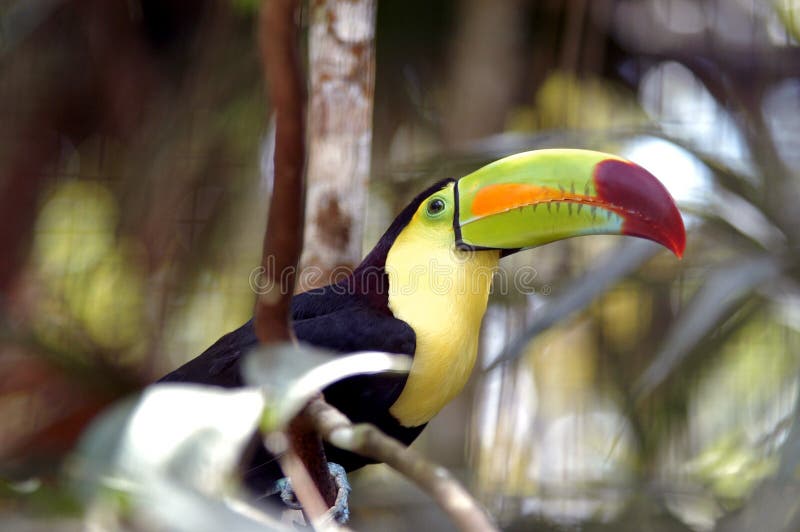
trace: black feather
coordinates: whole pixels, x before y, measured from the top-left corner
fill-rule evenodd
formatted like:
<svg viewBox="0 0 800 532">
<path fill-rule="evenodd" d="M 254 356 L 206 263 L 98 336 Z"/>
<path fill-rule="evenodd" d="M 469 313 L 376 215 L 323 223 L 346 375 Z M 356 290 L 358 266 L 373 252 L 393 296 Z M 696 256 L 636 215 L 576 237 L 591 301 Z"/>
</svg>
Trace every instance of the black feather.
<svg viewBox="0 0 800 532">
<path fill-rule="evenodd" d="M 291 304 L 292 324 L 297 340 L 343 353 L 367 350 L 374 350 L 414 356 L 416 335 L 407 323 L 394 317 L 388 305 L 389 280 L 385 270 L 386 257 L 396 238 L 407 225 L 424 199 L 454 180 L 445 178 L 418 195 L 396 218 L 373 249 L 351 275 L 337 283 L 296 295 Z M 349 378 L 338 382 L 323 390 L 326 400 L 345 414 L 354 422 L 368 422 L 408 445 L 417 437 L 424 427 L 402 427 L 388 411 L 399 396 L 406 381 L 406 375 L 372 375 Z M 199 356 L 162 378 L 159 382 L 189 382 L 229 387 L 242 387 L 241 357 L 258 344 L 252 319 L 238 329 L 225 335 Z M 256 445 L 243 474 L 247 484 L 259 492 L 266 492 L 282 474 L 276 460 L 260 445 Z M 339 464 L 349 471 L 371 462 L 364 458 L 326 445 L 326 453 L 329 460 Z"/>
</svg>

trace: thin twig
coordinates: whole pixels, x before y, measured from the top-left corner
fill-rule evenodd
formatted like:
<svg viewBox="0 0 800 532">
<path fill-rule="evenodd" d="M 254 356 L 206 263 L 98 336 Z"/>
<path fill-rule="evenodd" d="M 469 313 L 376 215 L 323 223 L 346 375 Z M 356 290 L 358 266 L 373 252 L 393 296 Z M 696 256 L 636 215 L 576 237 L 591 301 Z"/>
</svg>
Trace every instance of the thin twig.
<svg viewBox="0 0 800 532">
<path fill-rule="evenodd" d="M 325 502 L 323 512 L 336 503 L 338 489 L 329 471 L 321 437 L 315 430 L 312 422 L 307 411 L 303 410 L 290 422 L 288 430 L 290 449 L 300 460 L 316 488 L 314 492 Z M 300 490 L 295 489 L 299 499 L 312 518 L 319 517 L 316 512 L 311 512 L 300 496 Z M 287 475 L 293 480 L 293 486 L 297 482 L 290 472 L 286 471 Z"/>
<path fill-rule="evenodd" d="M 315 530 L 338 530 L 339 528 L 336 522 L 331 519 L 326 519 L 326 513 L 329 507 L 320 494 L 312 477 L 296 452 L 288 452 L 281 455 L 280 462 L 282 470 L 291 478 L 293 490 Z M 305 419 L 304 416 L 295 419 Z"/>
<path fill-rule="evenodd" d="M 288 319 L 296 268 L 302 248 L 303 230 L 305 147 L 305 91 L 299 68 L 295 16 L 297 8 L 297 0 L 271 0 L 264 3 L 260 18 L 260 44 L 270 98 L 276 117 L 276 130 L 273 189 L 264 240 L 261 264 L 271 288 L 258 296 L 255 311 L 255 332 L 262 343 L 289 341 L 292 337 Z"/>
<path fill-rule="evenodd" d="M 304 175 L 306 160 L 305 135 L 305 105 L 306 93 L 300 69 L 298 55 L 297 0 L 271 0 L 264 3 L 260 15 L 260 45 L 270 98 L 276 117 L 276 130 L 273 189 L 263 247 L 261 266 L 271 288 L 258 296 L 255 309 L 255 332 L 261 343 L 291 341 L 293 337 L 290 325 L 290 305 L 295 283 L 297 265 L 303 245 Z M 289 449 L 280 462 L 293 482 L 296 494 L 312 521 L 317 522 L 336 498 L 336 487 L 329 474 L 321 439 L 314 432 L 305 414 L 301 412 L 288 429 Z"/>
<path fill-rule="evenodd" d="M 326 440 L 340 448 L 383 462 L 411 480 L 430 495 L 434 500 L 450 517 L 462 531 L 490 531 L 498 529 L 488 515 L 446 468 L 432 463 L 396 440 L 387 436 L 374 426 L 369 424 L 353 424 L 343 414 L 320 398 L 312 401 L 306 408 L 317 430 Z"/>
</svg>

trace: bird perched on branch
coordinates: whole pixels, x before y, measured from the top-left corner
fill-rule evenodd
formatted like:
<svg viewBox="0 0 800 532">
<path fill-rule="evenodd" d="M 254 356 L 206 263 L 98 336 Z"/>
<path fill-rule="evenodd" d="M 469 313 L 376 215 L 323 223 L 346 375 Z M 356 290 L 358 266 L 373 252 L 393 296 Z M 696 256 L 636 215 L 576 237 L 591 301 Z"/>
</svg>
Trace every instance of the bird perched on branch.
<svg viewBox="0 0 800 532">
<path fill-rule="evenodd" d="M 324 389 L 325 399 L 355 422 L 369 422 L 405 444 L 410 444 L 430 421 L 465 385 L 476 360 L 481 322 L 486 309 L 493 272 L 500 258 L 518 251 L 574 236 L 597 234 L 620 234 L 655 240 L 680 257 L 685 247 L 684 225 L 676 205 L 664 186 L 646 170 L 619 157 L 594 151 L 558 149 L 533 151 L 506 157 L 461 178 L 442 180 L 420 193 L 406 206 L 352 274 L 336 283 L 294 296 L 291 309 L 293 330 L 298 340 L 343 353 L 371 350 L 410 355 L 414 358 L 409 375 L 375 375 L 350 377 Z M 233 387 L 244 385 L 240 367 L 243 355 L 257 344 L 252 320 L 218 340 L 208 351 L 161 379 Z M 265 492 L 282 476 L 277 462 L 263 448 L 256 453 L 244 474 L 247 484 Z M 327 458 L 350 471 L 370 462 L 362 457 L 328 446 Z"/>
</svg>

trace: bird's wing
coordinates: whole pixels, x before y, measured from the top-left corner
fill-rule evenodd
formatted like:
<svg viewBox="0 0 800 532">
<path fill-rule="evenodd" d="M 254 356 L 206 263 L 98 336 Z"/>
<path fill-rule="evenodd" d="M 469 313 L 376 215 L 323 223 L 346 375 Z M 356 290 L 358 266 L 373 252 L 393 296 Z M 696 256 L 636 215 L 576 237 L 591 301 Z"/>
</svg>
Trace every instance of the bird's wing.
<svg viewBox="0 0 800 532">
<path fill-rule="evenodd" d="M 293 325 L 298 340 L 343 353 L 354 351 L 373 350 L 413 355 L 417 336 L 408 324 L 384 312 L 362 305 L 348 305 L 333 312 L 322 313 L 317 301 L 303 301 L 301 297 L 300 306 L 311 304 L 313 308 L 305 308 L 305 313 L 300 312 L 293 306 L 294 316 L 313 316 L 294 320 Z M 325 391 L 325 399 L 346 414 L 353 422 L 372 422 L 388 434 L 408 444 L 419 434 L 423 427 L 404 428 L 399 425 L 389 413 L 389 409 L 401 392 L 406 380 L 406 375 L 384 374 L 351 377 L 329 386 Z M 252 319 L 238 329 L 225 335 L 199 356 L 162 378 L 159 382 L 189 382 L 230 387 L 243 386 L 240 368 L 242 355 L 258 344 Z M 245 481 L 256 491 L 264 493 L 281 474 L 276 461 L 265 449 L 258 445 L 245 470 Z M 349 471 L 371 462 L 361 457 L 326 445 L 326 452 L 330 460 L 341 465 Z"/>
<path fill-rule="evenodd" d="M 416 335 L 407 323 L 392 316 L 366 307 L 352 307 L 341 309 L 331 313 L 294 321 L 293 327 L 298 340 L 317 346 L 328 348 L 343 353 L 374 350 L 392 353 L 413 355 L 416 344 Z"/>
<path fill-rule="evenodd" d="M 349 306 L 332 312 L 294 321 L 293 326 L 296 336 L 300 341 L 342 353 L 370 350 L 413 355 L 416 341 L 414 332 L 408 324 L 384 313 L 363 306 Z M 189 382 L 227 387 L 238 387 L 244 384 L 240 371 L 241 357 L 258 344 L 252 319 L 239 328 L 225 335 L 200 355 L 159 380 L 159 382 Z"/>
<path fill-rule="evenodd" d="M 295 332 L 300 340 L 344 352 L 371 350 L 393 353 L 413 355 L 416 345 L 416 336 L 413 330 L 407 323 L 388 314 L 366 306 L 346 308 L 333 313 L 294 322 Z M 385 373 L 374 375 L 358 375 L 341 380 L 325 388 L 324 396 L 327 401 L 346 415 L 354 423 L 370 422 L 388 435 L 408 445 L 414 440 L 424 427 L 402 427 L 390 413 L 390 409 L 400 395 L 407 380 L 407 374 Z M 327 444 L 324 450 L 329 460 L 342 466 L 348 471 L 356 469 L 372 461 Z"/>
<path fill-rule="evenodd" d="M 244 386 L 244 382 L 240 373 L 240 363 L 242 356 L 257 345 L 258 341 L 254 329 L 252 319 L 239 328 L 223 336 L 201 354 L 160 379 L 158 382 L 185 382 L 214 385 L 228 388 Z"/>
</svg>

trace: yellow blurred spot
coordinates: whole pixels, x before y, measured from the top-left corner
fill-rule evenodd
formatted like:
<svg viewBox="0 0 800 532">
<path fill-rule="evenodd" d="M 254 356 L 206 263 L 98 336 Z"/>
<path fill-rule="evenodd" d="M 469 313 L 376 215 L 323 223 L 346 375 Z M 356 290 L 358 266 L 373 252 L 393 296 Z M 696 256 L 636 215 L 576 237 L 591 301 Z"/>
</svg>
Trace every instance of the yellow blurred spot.
<svg viewBox="0 0 800 532">
<path fill-rule="evenodd" d="M 97 183 L 84 181 L 69 181 L 59 185 L 52 192 L 42 208 L 37 221 L 34 236 L 34 259 L 37 265 L 46 276 L 59 275 L 85 271 L 96 264 L 113 246 L 113 232 L 117 218 L 117 209 L 112 194 L 103 186 Z"/>
<path fill-rule="evenodd" d="M 556 327 L 539 336 L 529 347 L 529 359 L 533 367 L 536 383 L 541 393 L 541 408 L 545 414 L 553 414 L 572 409 L 584 401 L 589 393 L 593 391 L 593 385 L 596 374 L 596 360 L 597 350 L 591 330 L 591 325 L 586 321 L 578 321 Z"/>
<path fill-rule="evenodd" d="M 165 351 L 171 360 L 162 360 L 165 364 L 164 370 L 169 371 L 193 358 L 208 347 L 222 335 L 239 327 L 252 315 L 253 293 L 249 286 L 247 273 L 231 265 L 221 271 L 208 270 L 199 274 L 186 304 L 179 310 L 173 313 L 165 329 Z"/>
<path fill-rule="evenodd" d="M 602 326 L 604 333 L 610 341 L 614 343 L 616 347 L 623 349 L 632 349 L 638 344 L 642 332 L 648 329 L 651 318 L 651 304 L 642 300 L 648 294 L 633 287 L 622 285 L 620 287 L 609 293 L 603 298 L 601 303 L 598 307 L 601 313 Z"/>
<path fill-rule="evenodd" d="M 743 499 L 764 479 L 776 471 L 780 457 L 776 450 L 788 430 L 784 425 L 790 420 L 797 400 L 798 386 L 796 376 L 800 362 L 795 351 L 787 346 L 787 330 L 765 312 L 740 328 L 720 350 L 720 361 L 701 381 L 690 402 L 690 422 L 694 427 L 696 441 L 703 444 L 693 460 L 685 465 L 689 474 L 710 485 L 715 495 L 732 499 Z"/>
<path fill-rule="evenodd" d="M 747 496 L 758 483 L 776 471 L 778 464 L 778 457 L 774 455 L 766 456 L 752 448 L 735 436 L 731 435 L 721 438 L 718 442 L 707 449 L 686 465 L 688 471 L 711 485 L 713 492 L 718 496 L 730 499 L 741 499 Z"/>
<path fill-rule="evenodd" d="M 577 388 L 585 387 L 592 383 L 595 373 L 594 355 L 596 351 L 589 323 L 583 321 L 555 328 L 540 336 L 536 342 L 534 348 L 536 352 L 534 360 L 534 364 L 537 371 L 541 372 L 543 379 L 549 383 L 558 383 L 562 386 Z"/>
<path fill-rule="evenodd" d="M 144 332 L 144 318 L 143 313 L 145 302 L 143 277 L 139 269 L 135 254 L 131 252 L 131 247 L 122 244 L 101 260 L 81 288 L 82 294 L 71 291 L 66 294 L 75 314 L 79 316 L 92 340 L 99 345 L 109 349 L 118 349 L 132 345 Z"/>
<path fill-rule="evenodd" d="M 41 277 L 42 293 L 34 327 L 43 342 L 60 350 L 77 351 L 88 342 L 110 350 L 119 350 L 132 346 L 143 333 L 145 298 L 143 275 L 139 267 L 139 257 L 134 242 L 126 241 L 118 242 L 115 234 L 119 208 L 112 193 L 102 183 L 74 180 L 58 184 L 49 195 L 40 212 L 34 235 L 34 266 Z"/>
<path fill-rule="evenodd" d="M 601 79 L 593 77 L 580 78 L 571 73 L 555 72 L 544 81 L 535 96 L 533 107 L 523 107 L 514 111 L 509 117 L 507 128 L 513 131 L 524 131 L 559 128 L 590 130 L 645 124 L 647 119 L 637 102 L 634 94 L 628 92 L 622 87 Z"/>
<path fill-rule="evenodd" d="M 796 41 L 800 41 L 800 0 L 774 0 L 775 8 L 781 22 L 789 33 Z"/>
</svg>

